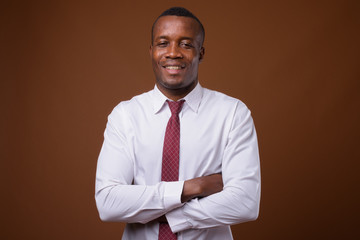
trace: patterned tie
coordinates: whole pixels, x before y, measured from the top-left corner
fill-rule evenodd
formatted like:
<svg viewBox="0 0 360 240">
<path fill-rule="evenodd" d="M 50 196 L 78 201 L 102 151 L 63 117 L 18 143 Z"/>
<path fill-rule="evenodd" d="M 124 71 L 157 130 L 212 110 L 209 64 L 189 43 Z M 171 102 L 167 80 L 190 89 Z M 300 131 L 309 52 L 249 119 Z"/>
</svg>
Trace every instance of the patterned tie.
<svg viewBox="0 0 360 240">
<path fill-rule="evenodd" d="M 179 156 L 180 134 L 180 123 L 178 115 L 182 108 L 183 104 L 185 100 L 180 101 L 176 102 L 167 101 L 172 114 L 168 122 L 165 135 L 164 142 L 163 151 L 162 166 L 162 170 L 161 181 L 177 181 L 179 174 Z M 159 230 L 159 240 L 176 240 L 177 238 L 176 234 L 172 233 L 171 229 L 167 223 L 160 223 Z"/>
</svg>

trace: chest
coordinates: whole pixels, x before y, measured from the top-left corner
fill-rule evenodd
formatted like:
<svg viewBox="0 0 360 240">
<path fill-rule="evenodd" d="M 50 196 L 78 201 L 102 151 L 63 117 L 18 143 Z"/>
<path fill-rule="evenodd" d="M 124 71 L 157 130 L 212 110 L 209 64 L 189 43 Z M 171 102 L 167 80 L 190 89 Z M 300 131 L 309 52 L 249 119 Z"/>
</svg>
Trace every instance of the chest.
<svg viewBox="0 0 360 240">
<path fill-rule="evenodd" d="M 220 114 L 204 115 L 186 112 L 187 114 L 180 115 L 180 142 L 179 165 L 179 180 L 184 180 L 200 176 L 221 172 L 222 158 L 227 141 L 227 137 L 230 129 L 230 120 L 225 116 Z M 135 172 L 134 176 L 138 176 L 138 182 L 143 181 L 155 183 L 159 181 L 161 174 L 161 170 L 163 146 L 167 123 L 170 116 L 167 114 L 154 115 L 146 116 L 146 121 L 139 122 L 134 130 L 131 143 L 134 159 L 134 165 Z"/>
</svg>

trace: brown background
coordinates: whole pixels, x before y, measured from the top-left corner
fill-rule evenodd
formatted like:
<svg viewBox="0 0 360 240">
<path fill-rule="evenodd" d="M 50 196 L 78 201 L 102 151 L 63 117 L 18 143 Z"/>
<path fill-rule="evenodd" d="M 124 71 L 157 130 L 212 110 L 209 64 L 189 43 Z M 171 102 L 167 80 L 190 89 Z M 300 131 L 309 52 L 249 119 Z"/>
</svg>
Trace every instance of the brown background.
<svg viewBox="0 0 360 240">
<path fill-rule="evenodd" d="M 102 142 L 107 116 L 116 103 L 153 88 L 154 82 L 148 51 L 151 25 L 156 16 L 170 6 L 180 5 L 188 8 L 202 20 L 206 30 L 206 56 L 200 67 L 200 80 L 203 86 L 221 91 L 244 101 L 252 111 L 258 132 L 262 169 L 262 194 L 260 215 L 257 221 L 233 226 L 235 239 L 351 239 L 357 234 L 359 207 L 358 187 L 359 133 L 360 27 L 360 1 L 222 1 L 0 1 L 1 134 L 1 239 L 119 239 L 124 225 L 120 223 L 104 223 L 99 220 L 94 200 L 94 187 L 96 163 Z"/>
</svg>

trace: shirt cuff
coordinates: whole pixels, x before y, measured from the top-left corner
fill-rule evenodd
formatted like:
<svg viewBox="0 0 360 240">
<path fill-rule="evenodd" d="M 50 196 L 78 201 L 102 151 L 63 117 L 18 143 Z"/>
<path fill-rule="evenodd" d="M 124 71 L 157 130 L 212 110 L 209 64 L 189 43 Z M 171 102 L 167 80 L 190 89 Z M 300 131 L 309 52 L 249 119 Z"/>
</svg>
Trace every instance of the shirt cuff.
<svg viewBox="0 0 360 240">
<path fill-rule="evenodd" d="M 171 229 L 174 233 L 182 231 L 188 229 L 192 228 L 193 224 L 192 226 L 190 219 L 185 215 L 183 211 L 183 207 L 179 207 L 167 213 L 166 216 L 168 223 Z"/>
<path fill-rule="evenodd" d="M 166 182 L 165 186 L 164 195 L 164 205 L 165 209 L 169 210 L 173 209 L 182 205 L 181 200 L 182 189 L 183 190 L 184 181 L 177 181 L 175 182 Z"/>
</svg>

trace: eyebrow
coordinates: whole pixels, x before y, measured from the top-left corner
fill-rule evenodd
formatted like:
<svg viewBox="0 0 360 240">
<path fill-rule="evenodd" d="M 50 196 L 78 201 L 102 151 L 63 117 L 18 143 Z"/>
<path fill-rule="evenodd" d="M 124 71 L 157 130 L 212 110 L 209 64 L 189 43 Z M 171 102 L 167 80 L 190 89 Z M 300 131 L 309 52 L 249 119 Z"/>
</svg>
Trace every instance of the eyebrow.
<svg viewBox="0 0 360 240">
<path fill-rule="evenodd" d="M 160 36 L 156 38 L 155 39 L 155 40 L 162 39 L 168 39 L 168 37 L 166 36 Z M 184 40 L 193 40 L 193 38 L 189 37 L 182 37 L 179 39 Z"/>
</svg>

